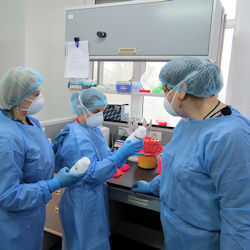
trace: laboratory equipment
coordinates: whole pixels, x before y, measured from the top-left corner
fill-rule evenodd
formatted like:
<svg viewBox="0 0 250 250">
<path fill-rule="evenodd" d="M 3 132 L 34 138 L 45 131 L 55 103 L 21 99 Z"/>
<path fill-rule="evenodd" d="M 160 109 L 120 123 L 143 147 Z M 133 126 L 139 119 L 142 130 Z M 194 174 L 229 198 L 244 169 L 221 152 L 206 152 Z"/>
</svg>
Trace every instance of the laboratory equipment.
<svg viewBox="0 0 250 250">
<path fill-rule="evenodd" d="M 125 172 L 129 170 L 130 166 L 128 164 L 124 164 L 122 168 L 118 169 L 120 168 L 118 168 L 116 173 L 114 174 L 114 178 L 118 178 L 122 176 L 123 172 Z"/>
<path fill-rule="evenodd" d="M 167 126 L 167 121 L 165 119 L 161 118 L 157 118 L 156 121 L 156 123 L 160 126 Z"/>
<path fill-rule="evenodd" d="M 108 145 L 109 145 L 110 141 L 109 137 L 110 133 L 110 129 L 109 128 L 104 126 L 100 126 L 99 128 L 100 128 L 106 140 Z"/>
<path fill-rule="evenodd" d="M 156 69 L 149 67 L 142 75 L 140 79 L 140 83 L 141 82 L 144 89 L 145 90 L 149 90 L 151 91 L 159 85 L 158 74 L 158 73 L 157 69 Z"/>
<path fill-rule="evenodd" d="M 141 89 L 142 91 L 143 87 L 140 81 L 130 80 L 131 84 L 132 84 L 132 88 L 131 92 L 140 92 Z"/>
<path fill-rule="evenodd" d="M 162 161 L 162 157 L 159 157 L 158 160 L 157 167 L 157 171 L 160 176 L 161 173 L 161 169 Z"/>
<path fill-rule="evenodd" d="M 129 164 L 124 164 L 122 168 L 119 169 L 122 170 L 124 172 L 128 171 L 130 167 Z"/>
<path fill-rule="evenodd" d="M 158 85 L 152 89 L 152 93 L 162 93 L 163 95 L 162 85 L 160 84 Z"/>
<path fill-rule="evenodd" d="M 128 81 L 117 81 L 116 84 L 116 91 L 119 92 L 138 92 L 142 89 L 143 89 L 142 83 L 140 81 L 136 81 L 132 79 Z"/>
<path fill-rule="evenodd" d="M 116 84 L 116 91 L 119 92 L 131 92 L 132 88 L 132 85 L 130 81 L 117 81 Z"/>
<path fill-rule="evenodd" d="M 132 134 L 134 130 L 135 131 L 138 127 L 138 123 L 137 118 L 129 118 L 128 123 L 129 134 Z"/>
<path fill-rule="evenodd" d="M 146 127 L 142 126 L 138 127 L 138 123 L 135 121 L 133 121 L 130 125 L 129 131 L 135 131 L 125 140 L 129 140 L 134 141 L 141 139 L 145 139 L 143 138 L 145 137 L 147 132 Z M 136 155 L 132 155 L 134 156 L 131 156 L 127 159 L 134 162 L 138 162 L 138 156 Z"/>
<path fill-rule="evenodd" d="M 75 8 L 70 8 L 65 11 L 65 42 L 72 42 L 77 35 L 83 40 L 88 40 L 89 46 L 89 56 L 90 60 L 102 59 L 129 60 L 148 60 L 152 59 L 161 61 L 165 61 L 177 56 L 186 55 L 200 55 L 218 62 L 220 61 L 220 55 L 223 38 L 223 31 L 225 19 L 224 10 L 220 2 L 216 0 L 180 0 L 176 1 L 153 1 L 149 2 L 133 1 L 123 3 L 99 4 L 94 6 L 90 6 Z M 101 16 L 106 16 L 101 20 L 102 32 L 106 32 L 106 37 L 100 38 L 96 35 L 92 35 L 100 31 L 100 24 L 99 20 Z M 113 25 L 115 20 L 117 25 Z M 150 36 L 148 31 L 150 26 Z M 199 39 L 196 38 L 199 33 Z M 130 13 L 129 18 L 127 13 Z"/>
<path fill-rule="evenodd" d="M 76 163 L 70 170 L 71 173 L 80 174 L 82 174 L 87 171 L 88 168 L 91 162 L 90 162 L 89 158 L 85 157 L 82 158 L 76 162 Z"/>
<path fill-rule="evenodd" d="M 114 178 L 118 178 L 122 176 L 122 170 L 118 169 L 117 168 L 117 172 L 114 174 Z"/>
<path fill-rule="evenodd" d="M 158 156 L 139 156 L 138 159 L 139 157 L 138 162 L 138 166 L 145 169 L 154 169 L 156 167 L 157 157 Z"/>
<path fill-rule="evenodd" d="M 144 153 L 144 155 L 140 155 L 139 157 L 138 164 L 139 167 L 147 169 L 152 169 L 156 167 L 157 157 L 161 152 L 162 152 L 163 148 L 159 140 L 151 137 L 149 137 L 148 136 L 144 138 L 144 146 L 140 152 Z"/>
<path fill-rule="evenodd" d="M 78 80 L 73 81 L 69 81 L 68 84 L 68 88 L 73 89 L 77 89 L 79 90 L 86 89 L 88 88 L 97 86 L 97 81 L 95 80 L 89 79 L 85 79 L 87 80 L 82 80 L 76 81 Z"/>
<path fill-rule="evenodd" d="M 147 136 L 149 136 L 151 131 L 152 125 L 152 120 L 151 118 L 148 124 L 147 121 L 144 117 L 142 123 L 142 124 L 146 129 L 147 132 L 146 133 Z"/>
<path fill-rule="evenodd" d="M 126 140 L 131 140 L 132 142 L 137 140 L 141 140 L 139 139 L 143 140 L 146 135 L 146 128 L 142 126 L 138 127 Z"/>
<path fill-rule="evenodd" d="M 106 121 L 124 121 L 128 120 L 129 112 L 129 104 L 108 104 L 103 113 L 105 122 Z"/>
</svg>

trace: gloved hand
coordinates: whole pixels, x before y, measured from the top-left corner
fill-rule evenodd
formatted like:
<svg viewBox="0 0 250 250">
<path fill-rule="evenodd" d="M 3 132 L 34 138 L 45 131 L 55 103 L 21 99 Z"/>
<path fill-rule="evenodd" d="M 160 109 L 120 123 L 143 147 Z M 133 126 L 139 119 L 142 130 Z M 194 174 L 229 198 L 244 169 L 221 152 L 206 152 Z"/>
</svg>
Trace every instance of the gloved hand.
<svg viewBox="0 0 250 250">
<path fill-rule="evenodd" d="M 132 186 L 132 187 L 131 191 L 141 193 L 152 193 L 152 191 L 150 187 L 150 184 L 146 181 L 140 180 L 142 181 L 136 181 Z"/>
<path fill-rule="evenodd" d="M 134 155 L 143 148 L 144 144 L 143 145 L 143 140 L 139 140 L 132 142 L 130 140 L 126 140 L 122 145 L 119 150 L 116 151 L 116 154 L 113 154 L 113 159 L 117 161 L 117 162 L 121 162 L 125 160 L 130 156 Z M 138 155 L 140 155 L 139 153 Z"/>
<path fill-rule="evenodd" d="M 50 180 L 48 180 L 49 187 L 51 192 L 53 192 L 58 189 L 61 188 L 68 186 L 70 186 L 74 184 L 82 179 L 86 173 L 86 172 L 82 174 L 75 174 L 68 171 L 71 170 L 67 167 L 63 167 L 54 178 Z"/>
</svg>

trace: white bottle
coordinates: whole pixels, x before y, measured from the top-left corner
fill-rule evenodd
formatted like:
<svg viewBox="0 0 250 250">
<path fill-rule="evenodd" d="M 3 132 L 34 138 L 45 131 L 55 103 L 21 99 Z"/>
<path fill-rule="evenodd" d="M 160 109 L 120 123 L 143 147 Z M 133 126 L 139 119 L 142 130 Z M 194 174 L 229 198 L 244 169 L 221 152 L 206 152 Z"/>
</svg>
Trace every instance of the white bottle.
<svg viewBox="0 0 250 250">
<path fill-rule="evenodd" d="M 89 158 L 85 157 L 82 158 L 75 163 L 75 164 L 70 170 L 71 173 L 80 174 L 82 174 L 87 171 L 88 168 L 91 162 L 90 162 Z"/>
<path fill-rule="evenodd" d="M 146 128 L 142 126 L 138 127 L 126 140 L 131 140 L 131 142 L 133 142 L 137 140 L 141 140 L 141 139 L 143 140 L 146 135 Z"/>
</svg>

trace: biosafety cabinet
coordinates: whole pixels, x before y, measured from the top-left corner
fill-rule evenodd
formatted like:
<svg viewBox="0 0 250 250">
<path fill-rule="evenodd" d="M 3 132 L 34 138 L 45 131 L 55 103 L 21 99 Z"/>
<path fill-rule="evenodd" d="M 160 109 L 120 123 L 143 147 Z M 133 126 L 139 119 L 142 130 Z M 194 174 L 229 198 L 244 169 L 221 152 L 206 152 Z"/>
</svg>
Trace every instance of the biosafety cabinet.
<svg viewBox="0 0 250 250">
<path fill-rule="evenodd" d="M 171 0 L 167 1 L 137 1 L 123 2 L 112 4 L 102 4 L 65 10 L 65 41 L 74 41 L 75 36 L 82 40 L 88 40 L 89 46 L 90 60 L 116 60 L 147 61 L 151 60 L 164 61 L 172 59 L 173 57 L 186 55 L 199 56 L 220 62 L 221 48 L 225 19 L 224 10 L 219 0 Z"/>
</svg>

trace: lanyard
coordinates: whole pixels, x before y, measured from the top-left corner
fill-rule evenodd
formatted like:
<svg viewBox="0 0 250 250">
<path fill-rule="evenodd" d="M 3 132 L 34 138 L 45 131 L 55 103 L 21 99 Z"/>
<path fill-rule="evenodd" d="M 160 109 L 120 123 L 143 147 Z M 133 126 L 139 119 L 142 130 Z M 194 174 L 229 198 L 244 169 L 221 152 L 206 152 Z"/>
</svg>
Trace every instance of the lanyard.
<svg viewBox="0 0 250 250">
<path fill-rule="evenodd" d="M 203 120 L 207 118 L 218 106 L 219 106 L 220 102 L 219 100 L 218 102 L 214 108 L 203 118 Z"/>
</svg>

